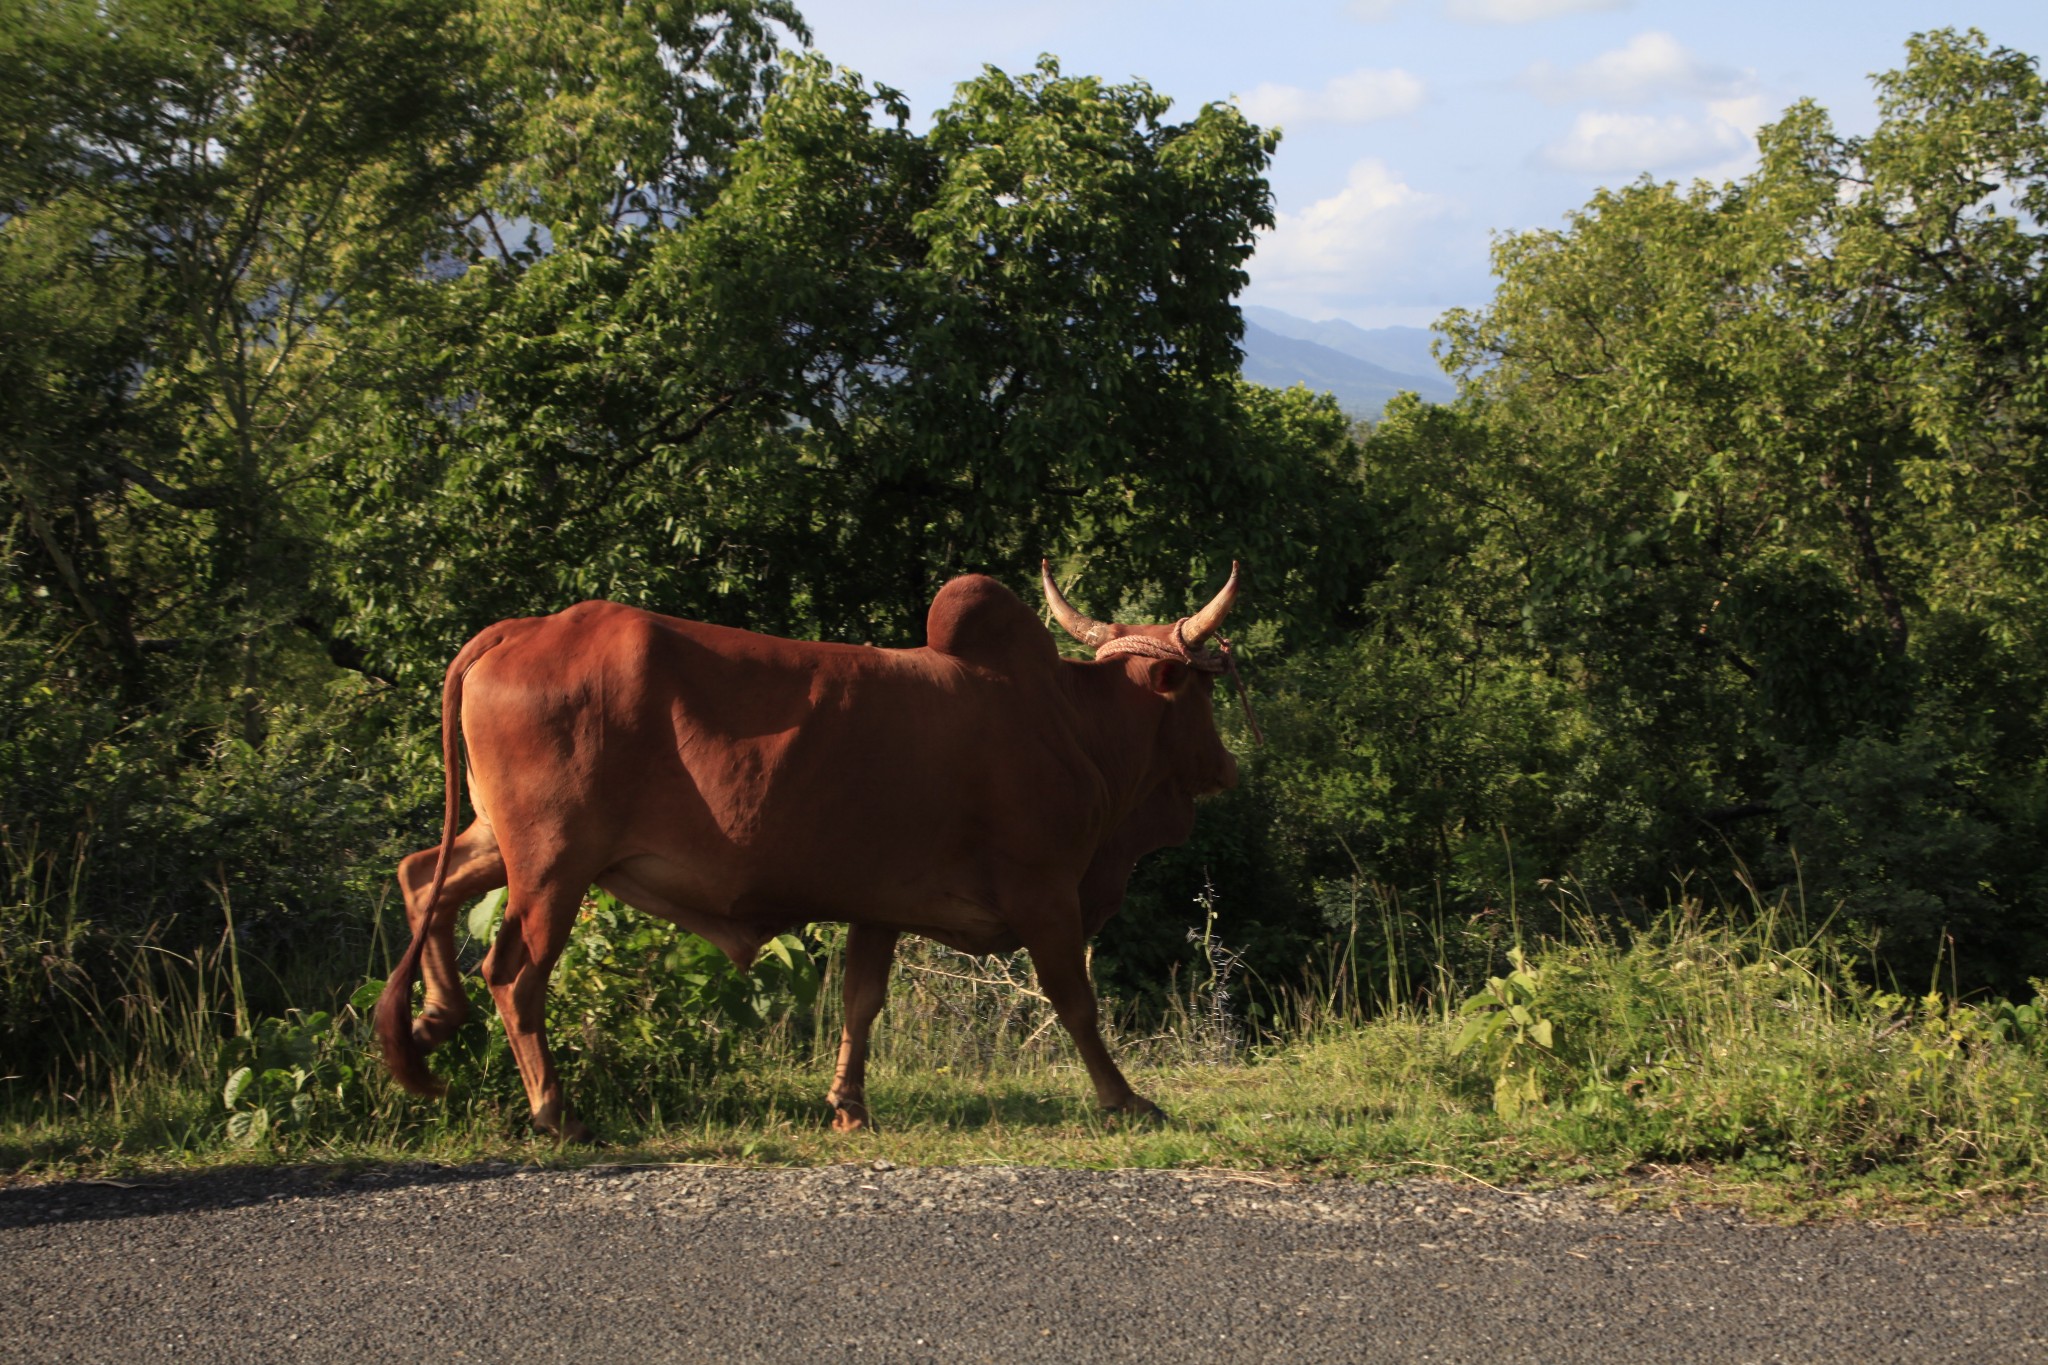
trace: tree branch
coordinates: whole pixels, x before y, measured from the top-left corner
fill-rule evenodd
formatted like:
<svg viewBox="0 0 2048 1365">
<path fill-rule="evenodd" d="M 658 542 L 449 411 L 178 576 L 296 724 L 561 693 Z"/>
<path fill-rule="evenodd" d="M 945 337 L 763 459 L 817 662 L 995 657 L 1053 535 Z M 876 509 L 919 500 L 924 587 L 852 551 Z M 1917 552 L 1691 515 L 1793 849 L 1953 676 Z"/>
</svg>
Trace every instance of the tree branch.
<svg viewBox="0 0 2048 1365">
<path fill-rule="evenodd" d="M 123 478 L 140 486 L 166 504 L 190 510 L 205 510 L 227 505 L 232 500 L 233 490 L 223 485 L 181 489 L 166 483 L 148 471 L 120 457 L 113 457 L 109 462 L 113 470 Z"/>
<path fill-rule="evenodd" d="M 1755 801 L 1699 812 L 1699 818 L 1706 823 L 1718 827 L 1744 820 L 1776 814 L 1776 807 L 1767 802 Z"/>
<path fill-rule="evenodd" d="M 1888 628 L 1888 652 L 1895 658 L 1904 658 L 1908 643 L 1908 625 L 1899 596 L 1890 578 L 1884 558 L 1877 543 L 1869 506 L 1871 499 L 1867 492 L 1862 502 L 1840 492 L 1838 475 L 1832 470 L 1823 470 L 1819 478 L 1823 488 L 1838 495 L 1836 500 L 1839 513 L 1857 549 L 1860 566 L 1866 579 L 1877 594 Z"/>
<path fill-rule="evenodd" d="M 704 433 L 715 420 L 730 411 L 741 399 L 762 388 L 758 380 L 749 380 L 713 400 L 709 407 L 679 432 L 675 431 L 675 420 L 673 416 L 655 425 L 642 435 L 640 452 L 616 467 L 599 494 L 576 511 L 575 516 L 589 515 L 606 505 L 630 476 L 654 458 L 665 445 L 688 446 Z"/>
<path fill-rule="evenodd" d="M 328 657 L 336 666 L 388 686 L 397 686 L 396 681 L 370 666 L 367 653 L 357 641 L 335 634 L 328 625 L 308 613 L 295 618 L 294 623 L 320 643 Z"/>
<path fill-rule="evenodd" d="M 105 647 L 133 661 L 137 651 L 132 634 L 124 622 L 108 620 L 87 588 L 73 560 L 60 543 L 53 528 L 43 513 L 26 478 L 9 462 L 5 466 L 9 481 L 13 484 L 31 530 L 41 544 L 89 625 Z"/>
</svg>

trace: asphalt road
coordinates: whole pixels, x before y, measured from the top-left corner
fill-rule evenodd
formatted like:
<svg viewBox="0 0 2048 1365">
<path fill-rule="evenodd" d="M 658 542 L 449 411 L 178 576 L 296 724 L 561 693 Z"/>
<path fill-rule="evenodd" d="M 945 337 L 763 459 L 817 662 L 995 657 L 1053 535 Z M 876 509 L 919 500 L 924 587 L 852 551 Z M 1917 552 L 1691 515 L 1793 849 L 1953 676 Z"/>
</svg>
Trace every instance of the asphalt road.
<svg viewBox="0 0 2048 1365">
<path fill-rule="evenodd" d="M 1574 1192 L 1515 1194 L 1441 1183 L 1283 1185 L 1197 1174 L 841 1167 L 787 1173 L 678 1166 L 535 1173 L 504 1167 L 356 1172 L 266 1169 L 111 1183 L 0 1188 L 0 1359 L 12 1361 L 777 1361 L 1461 1361 L 2048 1362 L 2048 1216 L 1986 1227 L 1758 1226 L 1729 1215 L 1614 1213 Z"/>
</svg>

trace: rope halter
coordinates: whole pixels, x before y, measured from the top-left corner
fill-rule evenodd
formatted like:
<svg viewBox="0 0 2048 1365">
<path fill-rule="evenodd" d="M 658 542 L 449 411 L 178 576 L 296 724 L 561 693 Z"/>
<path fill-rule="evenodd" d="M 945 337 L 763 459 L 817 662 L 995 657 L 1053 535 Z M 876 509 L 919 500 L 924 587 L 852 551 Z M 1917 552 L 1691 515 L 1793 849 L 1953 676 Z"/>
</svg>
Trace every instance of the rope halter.
<svg viewBox="0 0 2048 1365">
<path fill-rule="evenodd" d="M 1252 709 L 1247 690 L 1239 673 L 1229 640 L 1219 634 L 1211 636 L 1215 649 L 1190 650 L 1183 630 L 1191 618 L 1184 617 L 1174 623 L 1171 641 L 1140 634 L 1123 635 L 1109 640 L 1096 647 L 1094 657 L 1098 662 L 1118 657 L 1133 656 L 1160 659 L 1180 663 L 1198 672 L 1227 675 L 1240 702 L 1249 728 L 1256 744 L 1263 746 L 1265 740 Z"/>
</svg>

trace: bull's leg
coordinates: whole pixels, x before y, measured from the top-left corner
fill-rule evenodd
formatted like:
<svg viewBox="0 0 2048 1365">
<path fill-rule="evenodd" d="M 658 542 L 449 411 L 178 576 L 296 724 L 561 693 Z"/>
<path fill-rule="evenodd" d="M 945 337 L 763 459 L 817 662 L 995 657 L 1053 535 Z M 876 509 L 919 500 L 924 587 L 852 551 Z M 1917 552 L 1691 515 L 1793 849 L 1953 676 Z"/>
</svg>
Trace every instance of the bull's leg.
<svg viewBox="0 0 2048 1365">
<path fill-rule="evenodd" d="M 534 1129 L 570 1142 L 589 1142 L 593 1135 L 582 1122 L 569 1113 L 555 1063 L 545 1037 L 545 996 L 551 972 L 568 940 L 586 883 L 547 885 L 528 892 L 515 885 L 508 899 L 507 915 L 484 962 L 482 970 L 506 1027 L 507 1038 L 528 1094 Z"/>
<path fill-rule="evenodd" d="M 844 1020 L 837 1068 L 827 1099 L 835 1111 L 833 1129 L 850 1132 L 870 1125 L 871 1119 L 865 1103 L 865 1070 L 871 1026 L 886 999 L 888 976 L 899 935 L 898 931 L 874 926 L 856 924 L 849 926 L 843 969 Z"/>
<path fill-rule="evenodd" d="M 452 848 L 439 904 L 448 908 L 437 914 L 425 901 L 435 873 L 439 847 L 426 849 L 401 860 L 398 876 L 410 927 L 417 934 L 423 919 L 429 924 L 422 952 L 422 975 L 425 985 L 424 1005 L 412 1023 L 413 1038 L 423 1051 L 435 1049 L 466 1022 L 471 1011 L 456 968 L 453 907 L 506 884 L 504 863 L 491 827 L 479 819 L 460 834 Z"/>
<path fill-rule="evenodd" d="M 1114 1062 L 1100 1034 L 1097 998 L 1089 976 L 1078 911 L 1071 909 L 1043 925 L 1025 941 L 1044 992 L 1073 1041 L 1090 1078 L 1099 1104 L 1108 1113 L 1162 1121 L 1165 1115 L 1157 1106 L 1135 1093 Z"/>
</svg>

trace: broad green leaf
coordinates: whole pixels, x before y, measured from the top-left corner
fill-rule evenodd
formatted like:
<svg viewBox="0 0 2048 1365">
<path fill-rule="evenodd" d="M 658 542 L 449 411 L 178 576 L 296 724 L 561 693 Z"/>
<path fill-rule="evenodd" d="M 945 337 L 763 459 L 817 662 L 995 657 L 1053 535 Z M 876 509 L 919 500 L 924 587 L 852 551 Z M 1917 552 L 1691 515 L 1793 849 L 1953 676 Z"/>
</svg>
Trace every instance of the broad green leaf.
<svg viewBox="0 0 2048 1365">
<path fill-rule="evenodd" d="M 252 1081 L 254 1076 L 253 1067 L 242 1066 L 232 1073 L 223 1087 L 222 1096 L 223 1107 L 231 1110 L 235 1108 Z"/>
<path fill-rule="evenodd" d="M 489 892 L 472 907 L 468 914 L 466 927 L 470 937 L 481 943 L 490 943 L 502 918 L 508 889 L 502 887 Z"/>
<path fill-rule="evenodd" d="M 251 1148 L 262 1142 L 270 1131 L 270 1117 L 267 1109 L 262 1106 L 250 1109 L 237 1111 L 229 1116 L 227 1124 L 227 1136 L 232 1143 L 243 1148 Z"/>
<path fill-rule="evenodd" d="M 1495 1016 L 1483 1015 L 1469 1019 L 1462 1028 L 1451 1046 L 1451 1055 L 1458 1055 L 1475 1043 L 1491 1034 L 1497 1025 Z"/>
</svg>

